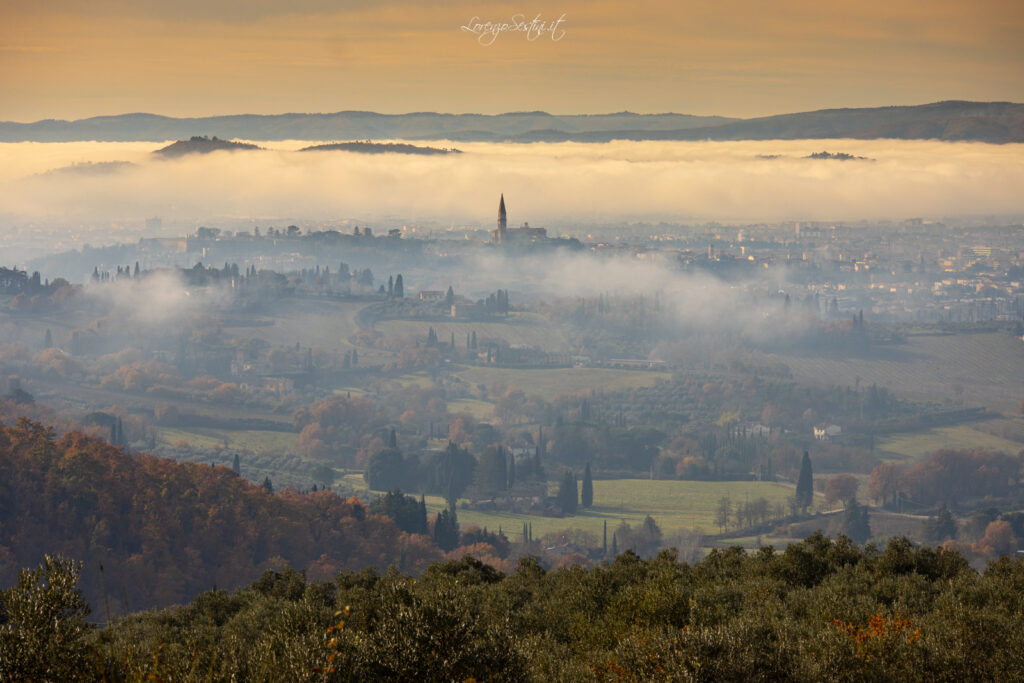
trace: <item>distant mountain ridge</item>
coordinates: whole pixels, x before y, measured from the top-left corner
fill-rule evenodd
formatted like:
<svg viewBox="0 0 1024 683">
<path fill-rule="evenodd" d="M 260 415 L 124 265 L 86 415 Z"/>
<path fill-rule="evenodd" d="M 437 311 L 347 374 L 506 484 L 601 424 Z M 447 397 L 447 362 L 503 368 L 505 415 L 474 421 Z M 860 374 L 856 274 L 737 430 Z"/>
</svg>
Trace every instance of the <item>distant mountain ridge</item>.
<svg viewBox="0 0 1024 683">
<path fill-rule="evenodd" d="M 356 111 L 319 114 L 241 115 L 197 118 L 176 118 L 147 114 L 128 114 L 70 121 L 46 120 L 30 123 L 0 122 L 0 142 L 45 141 L 157 141 L 189 139 L 194 136 L 215 136 L 227 139 L 268 140 L 434 140 L 510 142 L 606 142 L 612 140 L 733 140 L 860 138 L 929 139 L 999 143 L 1024 142 L 1024 103 L 944 101 L 924 105 L 831 109 L 746 119 L 678 114 L 638 114 L 630 112 L 594 115 L 554 115 L 543 112 L 517 112 L 495 115 L 430 113 L 386 114 Z"/>
<path fill-rule="evenodd" d="M 161 141 L 189 139 L 194 136 L 214 136 L 226 139 L 272 140 L 369 140 L 398 139 L 415 140 L 456 138 L 470 140 L 501 140 L 533 131 L 556 128 L 569 133 L 594 132 L 623 129 L 630 130 L 673 130 L 715 125 L 735 120 L 722 117 L 707 117 L 676 114 L 637 114 L 626 112 L 616 114 L 556 116 L 542 112 L 522 112 L 493 115 L 464 114 L 414 113 L 394 115 L 355 111 L 345 111 L 327 114 L 240 115 L 197 118 L 174 118 L 149 114 L 129 114 L 84 119 L 75 121 L 45 120 L 32 123 L 0 122 L 0 142 L 38 141 Z"/>
<path fill-rule="evenodd" d="M 987 102 L 945 101 L 925 105 L 851 109 L 830 109 L 733 121 L 714 126 L 670 131 L 652 131 L 640 137 L 629 131 L 616 131 L 575 135 L 572 140 L 582 142 L 604 142 L 612 139 L 649 140 L 741 140 L 850 138 L 859 139 L 935 139 L 949 141 L 976 141 L 996 143 L 1024 142 L 1024 104 L 1005 102 Z"/>
</svg>

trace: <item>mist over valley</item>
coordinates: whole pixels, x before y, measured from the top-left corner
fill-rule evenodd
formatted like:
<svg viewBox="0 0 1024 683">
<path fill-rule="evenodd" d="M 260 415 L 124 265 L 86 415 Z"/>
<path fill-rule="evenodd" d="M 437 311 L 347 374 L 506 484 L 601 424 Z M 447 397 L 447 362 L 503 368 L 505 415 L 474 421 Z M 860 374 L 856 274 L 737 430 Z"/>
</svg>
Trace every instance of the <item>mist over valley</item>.
<svg viewBox="0 0 1024 683">
<path fill-rule="evenodd" d="M 81 515 L 61 533 L 49 533 L 64 508 L 37 510 L 24 501 L 3 509 L 20 536 L 0 537 L 0 576 L 37 561 L 38 547 L 24 533 L 90 562 L 78 579 L 92 605 L 104 600 L 105 580 L 122 584 L 118 610 L 189 601 L 213 581 L 234 588 L 285 565 L 306 566 L 313 581 L 372 566 L 417 574 L 456 560 L 512 575 L 523 560 L 547 569 L 575 564 L 602 570 L 626 549 L 646 559 L 670 547 L 682 563 L 713 562 L 717 546 L 765 543 L 797 549 L 829 533 L 862 542 L 900 536 L 945 546 L 976 568 L 1013 549 L 1024 532 L 1018 471 L 1024 452 L 1024 199 L 1024 156 L 1018 143 L 835 139 L 732 141 L 503 142 L 242 140 L 203 136 L 180 141 L 0 143 L 4 264 L 0 269 L 0 416 L 6 441 L 62 453 L 60 464 L 88 459 L 89 477 L 67 480 L 66 467 L 18 459 L 20 501 L 34 500 L 58 478 Z M 224 542 L 211 514 L 250 531 Z M 156 519 L 181 519 L 194 532 L 168 533 Z M 119 470 L 140 482 L 136 494 L 110 478 Z"/>
</svg>

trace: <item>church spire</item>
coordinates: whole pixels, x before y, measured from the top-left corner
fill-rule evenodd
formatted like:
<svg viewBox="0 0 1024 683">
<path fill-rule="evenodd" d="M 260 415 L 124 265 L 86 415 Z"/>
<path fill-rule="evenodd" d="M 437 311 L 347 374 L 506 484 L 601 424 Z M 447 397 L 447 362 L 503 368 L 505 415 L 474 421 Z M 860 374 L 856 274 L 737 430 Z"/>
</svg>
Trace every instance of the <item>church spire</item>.
<svg viewBox="0 0 1024 683">
<path fill-rule="evenodd" d="M 507 227 L 507 220 L 506 209 L 504 201 L 503 192 L 500 199 L 498 215 L 498 225 L 500 229 L 504 231 Z"/>
</svg>

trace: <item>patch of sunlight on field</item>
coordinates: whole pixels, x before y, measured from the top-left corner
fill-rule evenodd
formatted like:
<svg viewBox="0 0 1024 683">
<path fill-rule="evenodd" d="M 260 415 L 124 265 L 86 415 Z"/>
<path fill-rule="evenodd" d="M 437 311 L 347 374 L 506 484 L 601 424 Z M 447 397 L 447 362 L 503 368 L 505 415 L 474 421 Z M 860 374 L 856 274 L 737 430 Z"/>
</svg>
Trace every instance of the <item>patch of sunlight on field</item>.
<svg viewBox="0 0 1024 683">
<path fill-rule="evenodd" d="M 499 321 L 438 321 L 386 320 L 375 323 L 374 328 L 388 337 L 421 337 L 426 338 L 429 328 L 433 327 L 440 341 L 449 341 L 453 333 L 457 350 L 465 350 L 467 334 L 477 333 L 478 345 L 489 339 L 503 339 L 513 346 L 535 347 L 548 352 L 569 352 L 573 349 L 560 330 L 540 315 L 526 313 L 512 313 L 506 319 Z"/>
<path fill-rule="evenodd" d="M 435 383 L 432 377 L 425 372 L 415 372 L 401 375 L 391 381 L 401 385 L 414 385 L 424 389 L 428 389 L 434 387 Z"/>
<path fill-rule="evenodd" d="M 263 326 L 245 326 L 233 327 L 230 321 L 225 321 L 224 328 L 229 335 L 245 338 L 261 339 L 274 346 L 294 346 L 297 342 L 303 347 L 316 347 L 346 351 L 352 347 L 348 339 L 359 329 L 355 319 L 358 312 L 367 305 L 366 303 L 294 298 L 261 318 L 274 324 Z"/>
<path fill-rule="evenodd" d="M 577 367 L 572 368 L 520 369 L 469 366 L 462 370 L 453 370 L 462 380 L 475 386 L 481 384 L 488 388 L 497 383 L 508 387 L 515 386 L 524 391 L 526 395 L 538 395 L 549 401 L 566 394 L 589 393 L 594 390 L 611 392 L 645 386 L 652 386 L 660 380 L 669 380 L 669 375 L 659 372 Z"/>
<path fill-rule="evenodd" d="M 710 545 L 702 547 L 702 551 L 706 554 L 715 549 L 723 549 L 735 546 L 741 546 L 748 550 L 754 550 L 760 547 L 770 546 L 777 551 L 783 551 L 790 544 L 799 542 L 803 539 L 782 536 L 765 535 L 761 536 L 748 536 L 732 537 L 712 542 Z"/>
<path fill-rule="evenodd" d="M 331 392 L 336 395 L 340 395 L 344 396 L 349 394 L 353 397 L 361 397 L 369 395 L 369 392 L 364 389 L 356 387 L 349 387 L 348 386 L 335 389 Z"/>
<path fill-rule="evenodd" d="M 225 439 L 231 449 L 247 450 L 257 453 L 300 453 L 298 435 L 294 433 L 259 430 L 229 430 L 198 428 L 189 430 L 166 428 L 159 428 L 158 433 L 158 441 L 166 445 L 172 446 L 180 441 L 184 441 L 194 448 L 211 448 L 224 445 Z"/>
<path fill-rule="evenodd" d="M 785 503 L 793 494 L 793 488 L 779 484 L 764 482 L 705 482 L 623 479 L 594 481 L 594 507 L 569 517 L 559 518 L 532 515 L 457 509 L 457 517 L 461 526 L 476 525 L 495 532 L 500 527 L 511 540 L 519 540 L 524 522 L 532 525 L 534 538 L 563 529 L 580 529 L 594 534 L 600 543 L 604 522 L 608 521 L 609 537 L 623 521 L 633 525 L 640 523 L 649 513 L 665 533 L 676 529 L 700 527 L 707 533 L 717 532 L 714 519 L 719 500 L 725 495 L 735 504 L 763 497 L 774 503 Z M 426 496 L 428 512 L 433 515 L 445 507 L 445 501 L 439 496 Z"/>
<path fill-rule="evenodd" d="M 1000 451 L 1013 455 L 1024 449 L 1022 444 L 977 430 L 969 425 L 965 424 L 955 426 L 934 428 L 925 431 L 908 434 L 897 434 L 878 440 L 876 450 L 885 451 L 880 454 L 881 460 L 898 461 L 922 458 L 934 451 L 942 449 L 960 450 L 977 448 Z"/>
<path fill-rule="evenodd" d="M 489 421 L 495 419 L 494 412 L 494 405 L 488 402 L 484 401 L 469 399 L 458 399 L 447 402 L 448 411 L 454 414 L 466 412 L 473 416 L 478 421 Z"/>
<path fill-rule="evenodd" d="M 349 473 L 342 475 L 338 481 L 354 491 L 361 492 L 369 492 L 369 489 L 366 483 L 362 472 L 349 472 Z"/>
</svg>

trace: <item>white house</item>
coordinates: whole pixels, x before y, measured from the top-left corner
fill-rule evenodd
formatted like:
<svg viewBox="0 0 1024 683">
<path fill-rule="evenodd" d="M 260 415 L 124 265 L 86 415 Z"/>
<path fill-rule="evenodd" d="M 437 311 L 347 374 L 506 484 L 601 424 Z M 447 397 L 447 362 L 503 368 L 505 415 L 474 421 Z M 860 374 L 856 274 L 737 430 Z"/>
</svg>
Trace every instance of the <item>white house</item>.
<svg viewBox="0 0 1024 683">
<path fill-rule="evenodd" d="M 817 440 L 827 441 L 842 435 L 842 430 L 840 426 L 832 424 L 821 424 L 823 425 L 818 425 L 813 428 L 814 438 Z"/>
</svg>

